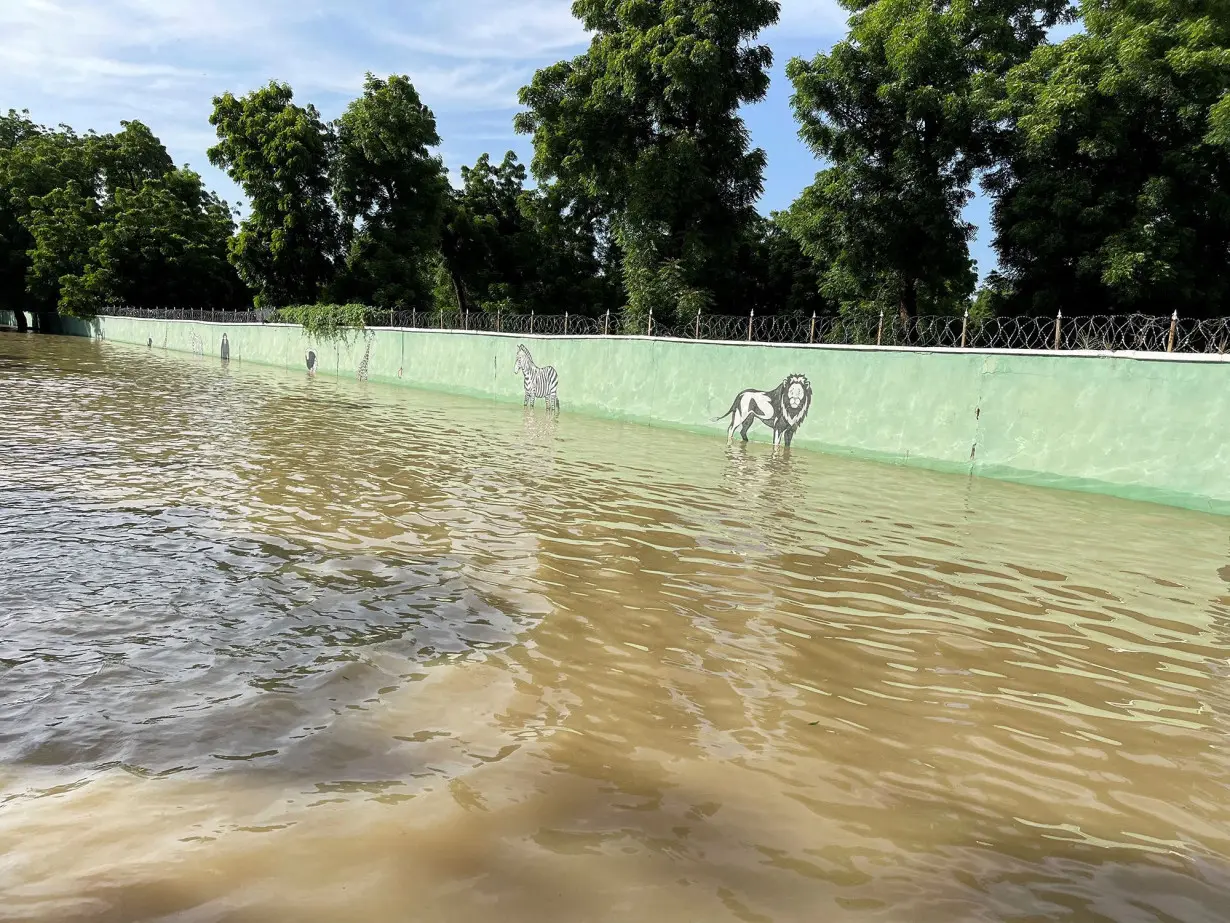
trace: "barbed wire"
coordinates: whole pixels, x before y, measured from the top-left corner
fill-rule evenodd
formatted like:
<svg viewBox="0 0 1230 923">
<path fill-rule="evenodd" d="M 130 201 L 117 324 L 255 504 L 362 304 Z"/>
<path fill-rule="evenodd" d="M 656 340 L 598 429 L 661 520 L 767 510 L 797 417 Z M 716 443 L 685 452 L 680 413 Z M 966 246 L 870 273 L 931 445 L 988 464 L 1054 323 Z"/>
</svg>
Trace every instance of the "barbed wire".
<svg viewBox="0 0 1230 923">
<path fill-rule="evenodd" d="M 975 319 L 959 316 L 923 316 L 904 321 L 897 315 L 771 316 L 696 315 L 692 320 L 668 326 L 657 323 L 651 316 L 640 324 L 611 311 L 597 317 L 573 314 L 547 315 L 476 311 L 432 312 L 371 309 L 366 326 L 560 336 L 647 335 L 655 338 L 793 344 L 904 346 L 928 349 L 993 349 L 1039 351 L 1127 351 L 1225 354 L 1230 348 L 1230 318 L 1196 319 L 1138 314 L 1040 317 L 1016 316 Z M 114 307 L 103 312 L 111 316 L 240 324 L 276 323 L 277 309 L 218 311 L 207 309 Z"/>
</svg>

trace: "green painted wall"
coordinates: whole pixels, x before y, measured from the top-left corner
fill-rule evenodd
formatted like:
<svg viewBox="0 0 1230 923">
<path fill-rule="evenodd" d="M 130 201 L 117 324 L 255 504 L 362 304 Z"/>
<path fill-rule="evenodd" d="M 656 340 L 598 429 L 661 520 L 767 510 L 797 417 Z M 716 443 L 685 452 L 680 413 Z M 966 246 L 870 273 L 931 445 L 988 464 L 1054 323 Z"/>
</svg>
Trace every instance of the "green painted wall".
<svg viewBox="0 0 1230 923">
<path fill-rule="evenodd" d="M 1230 417 L 1230 363 L 1221 357 L 1022 353 L 727 344 L 614 337 L 541 338 L 434 331 L 378 330 L 352 336 L 349 343 L 313 343 L 298 326 L 234 325 L 102 318 L 73 332 L 219 358 L 222 336 L 227 335 L 231 359 L 305 370 L 309 347 L 319 355 L 319 374 L 355 377 L 366 353 L 369 379 L 515 402 L 522 400 L 521 380 L 514 370 L 516 346 L 525 342 L 537 364 L 557 367 L 562 411 L 689 429 L 724 437 L 726 422 L 711 423 L 743 388 L 773 389 L 790 373 L 806 374 L 813 388 L 812 409 L 795 438 L 795 446 L 1068 489 L 1085 490 L 1226 514 L 1230 512 L 1230 447 L 1223 432 Z M 769 429 L 757 423 L 753 438 L 769 439 Z"/>
</svg>

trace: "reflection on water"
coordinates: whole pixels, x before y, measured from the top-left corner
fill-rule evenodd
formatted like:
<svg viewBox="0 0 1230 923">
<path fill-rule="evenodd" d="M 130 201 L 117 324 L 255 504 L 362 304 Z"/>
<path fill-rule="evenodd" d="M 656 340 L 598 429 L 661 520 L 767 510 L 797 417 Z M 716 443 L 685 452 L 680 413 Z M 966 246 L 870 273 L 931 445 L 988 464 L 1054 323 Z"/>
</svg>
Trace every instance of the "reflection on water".
<svg viewBox="0 0 1230 923">
<path fill-rule="evenodd" d="M 471 921 L 493 913 L 512 921 L 1224 921 L 1230 902 L 1230 547 L 1225 520 L 1164 508 L 906 470 L 538 411 L 105 343 L 10 334 L 0 346 L 0 921 Z"/>
</svg>

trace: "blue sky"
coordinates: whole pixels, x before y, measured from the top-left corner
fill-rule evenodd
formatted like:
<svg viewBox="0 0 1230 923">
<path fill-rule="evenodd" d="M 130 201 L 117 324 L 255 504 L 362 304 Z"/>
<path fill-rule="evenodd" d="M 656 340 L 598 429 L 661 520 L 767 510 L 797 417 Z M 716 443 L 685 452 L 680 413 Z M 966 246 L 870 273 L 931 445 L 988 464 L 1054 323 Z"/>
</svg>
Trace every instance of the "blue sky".
<svg viewBox="0 0 1230 923">
<path fill-rule="evenodd" d="M 437 117 L 443 144 L 440 152 L 453 175 L 487 150 L 497 158 L 511 148 L 528 164 L 531 151 L 527 138 L 512 133 L 517 92 L 540 66 L 584 50 L 587 38 L 569 12 L 570 0 L 137 0 L 0 0 L 0 109 L 29 109 L 35 121 L 103 132 L 118 130 L 120 119 L 139 119 L 152 127 L 179 164 L 189 163 L 227 200 L 240 205 L 242 194 L 225 175 L 209 166 L 205 152 L 215 139 L 208 121 L 213 96 L 228 89 L 237 95 L 276 79 L 290 82 L 299 102 L 314 102 L 326 118 L 335 118 L 360 91 L 365 73 L 408 74 Z M 843 37 L 845 14 L 833 0 L 782 0 L 782 21 L 761 37 L 775 50 L 773 80 L 768 99 L 744 112 L 755 142 L 769 153 L 762 212 L 785 208 L 813 178 L 818 163 L 797 138 L 783 67 L 792 56 L 809 57 Z M 982 274 L 993 267 L 985 200 L 977 199 L 966 214 L 981 230 L 972 248 Z"/>
</svg>

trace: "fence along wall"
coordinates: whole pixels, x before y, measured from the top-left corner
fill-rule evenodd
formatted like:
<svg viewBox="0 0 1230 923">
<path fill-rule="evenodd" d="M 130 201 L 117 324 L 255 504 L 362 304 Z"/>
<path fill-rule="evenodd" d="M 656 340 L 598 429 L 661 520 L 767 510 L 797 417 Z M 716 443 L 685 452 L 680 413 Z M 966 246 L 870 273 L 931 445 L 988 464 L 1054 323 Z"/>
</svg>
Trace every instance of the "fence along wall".
<svg viewBox="0 0 1230 923">
<path fill-rule="evenodd" d="M 624 337 L 548 337 L 421 330 L 376 329 L 354 334 L 347 343 L 313 341 L 297 325 L 211 324 L 105 316 L 72 332 L 153 348 L 189 352 L 213 360 L 264 362 L 309 374 L 364 378 L 511 402 L 524 400 L 524 376 L 517 370 L 518 348 L 524 345 L 534 366 L 556 369 L 561 410 L 726 436 L 729 419 L 714 423 L 746 388 L 771 392 L 793 375 L 805 376 L 811 400 L 792 439 L 795 446 L 958 473 L 982 475 L 1050 487 L 1083 490 L 1225 514 L 1230 513 L 1230 446 L 1223 432 L 1230 415 L 1230 357 L 1021 353 L 719 343 Z M 771 438 L 770 428 L 753 419 L 751 439 Z M 752 396 L 753 406 L 774 398 Z"/>
</svg>

